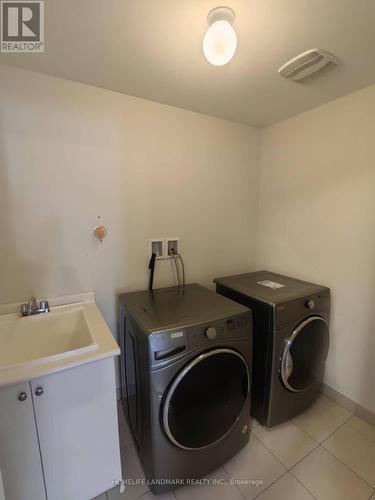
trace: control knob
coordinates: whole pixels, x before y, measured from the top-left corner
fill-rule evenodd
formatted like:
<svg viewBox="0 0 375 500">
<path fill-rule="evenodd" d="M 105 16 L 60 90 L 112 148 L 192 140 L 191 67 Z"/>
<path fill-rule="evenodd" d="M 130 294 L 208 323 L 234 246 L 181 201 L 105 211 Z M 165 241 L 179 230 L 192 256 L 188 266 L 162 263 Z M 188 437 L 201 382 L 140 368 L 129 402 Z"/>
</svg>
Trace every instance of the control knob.
<svg viewBox="0 0 375 500">
<path fill-rule="evenodd" d="M 210 340 L 212 340 L 216 338 L 217 334 L 216 328 L 212 327 L 208 327 L 205 333 L 206 337 Z"/>
<path fill-rule="evenodd" d="M 315 308 L 315 304 L 316 305 L 314 300 L 311 299 L 307 301 L 306 305 L 309 309 L 313 310 Z"/>
</svg>

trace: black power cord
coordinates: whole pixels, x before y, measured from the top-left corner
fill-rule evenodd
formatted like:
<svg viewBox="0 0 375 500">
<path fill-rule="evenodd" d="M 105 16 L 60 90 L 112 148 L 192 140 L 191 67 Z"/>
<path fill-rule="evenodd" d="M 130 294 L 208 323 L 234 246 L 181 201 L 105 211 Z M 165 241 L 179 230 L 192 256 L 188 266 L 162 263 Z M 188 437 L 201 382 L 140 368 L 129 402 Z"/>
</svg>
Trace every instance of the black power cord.
<svg viewBox="0 0 375 500">
<path fill-rule="evenodd" d="M 149 290 L 152 291 L 153 287 L 154 274 L 155 268 L 156 257 L 156 253 L 152 253 L 148 268 L 149 270 L 150 268 L 149 283 Z"/>
</svg>

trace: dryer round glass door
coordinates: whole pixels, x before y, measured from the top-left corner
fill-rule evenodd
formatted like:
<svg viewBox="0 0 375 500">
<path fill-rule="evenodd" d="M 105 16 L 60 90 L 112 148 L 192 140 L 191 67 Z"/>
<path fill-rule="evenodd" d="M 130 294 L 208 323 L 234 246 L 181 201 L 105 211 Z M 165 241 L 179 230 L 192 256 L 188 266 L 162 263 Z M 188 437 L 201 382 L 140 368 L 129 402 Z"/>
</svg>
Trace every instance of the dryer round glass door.
<svg viewBox="0 0 375 500">
<path fill-rule="evenodd" d="M 240 417 L 249 393 L 249 373 L 247 364 L 244 358 L 234 350 L 223 348 L 219 348 L 201 354 L 188 363 L 176 377 L 170 387 L 166 396 L 163 408 L 163 426 L 168 437 L 178 447 L 191 450 L 205 448 L 221 440 L 232 428 Z"/>
<path fill-rule="evenodd" d="M 295 392 L 301 392 L 307 390 L 316 382 L 322 379 L 325 361 L 328 353 L 329 341 L 329 330 L 327 322 L 319 316 L 311 316 L 301 323 L 298 326 L 286 340 L 284 350 L 282 354 L 280 373 L 283 384 L 289 390 Z"/>
</svg>

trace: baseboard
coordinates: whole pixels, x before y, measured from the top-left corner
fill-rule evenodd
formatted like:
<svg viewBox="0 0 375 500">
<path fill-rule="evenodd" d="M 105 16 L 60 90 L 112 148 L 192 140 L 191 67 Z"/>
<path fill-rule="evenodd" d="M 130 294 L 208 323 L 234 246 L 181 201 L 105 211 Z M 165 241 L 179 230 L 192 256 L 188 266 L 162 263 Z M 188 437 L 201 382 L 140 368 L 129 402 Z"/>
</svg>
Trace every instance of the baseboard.
<svg viewBox="0 0 375 500">
<path fill-rule="evenodd" d="M 349 398 L 324 383 L 322 385 L 322 393 L 329 398 L 338 404 L 342 406 L 354 414 L 357 404 Z"/>
<path fill-rule="evenodd" d="M 366 421 L 370 424 L 374 426 L 375 426 L 375 413 L 371 411 L 366 408 L 359 405 L 358 404 L 355 411 L 355 415 L 356 415 Z"/>
<path fill-rule="evenodd" d="M 375 413 L 360 405 L 346 396 L 327 385 L 328 384 L 322 383 L 322 394 L 326 396 L 338 404 L 349 410 L 350 412 L 366 421 L 370 424 L 375 426 Z"/>
</svg>

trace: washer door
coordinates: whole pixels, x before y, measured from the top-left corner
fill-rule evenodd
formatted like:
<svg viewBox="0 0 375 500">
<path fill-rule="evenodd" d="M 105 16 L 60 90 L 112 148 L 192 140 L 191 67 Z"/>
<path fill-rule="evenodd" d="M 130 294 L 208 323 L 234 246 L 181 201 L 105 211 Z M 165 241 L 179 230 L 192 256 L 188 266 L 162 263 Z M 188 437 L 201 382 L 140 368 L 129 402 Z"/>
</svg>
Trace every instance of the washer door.
<svg viewBox="0 0 375 500">
<path fill-rule="evenodd" d="M 327 322 L 321 316 L 312 316 L 303 321 L 292 333 L 286 341 L 284 350 L 282 354 L 280 373 L 283 384 L 289 390 L 293 392 L 301 392 L 307 390 L 317 381 L 321 380 L 325 362 L 328 353 L 329 341 L 329 330 Z"/>
<path fill-rule="evenodd" d="M 249 373 L 247 364 L 244 358 L 234 350 L 223 348 L 219 348 L 202 354 L 195 358 L 183 368 L 174 380 L 167 393 L 164 404 L 162 417 L 164 429 L 170 440 L 177 446 L 184 449 L 194 450 L 205 448 L 221 440 L 231 429 L 239 419 L 247 399 L 249 391 Z"/>
</svg>

